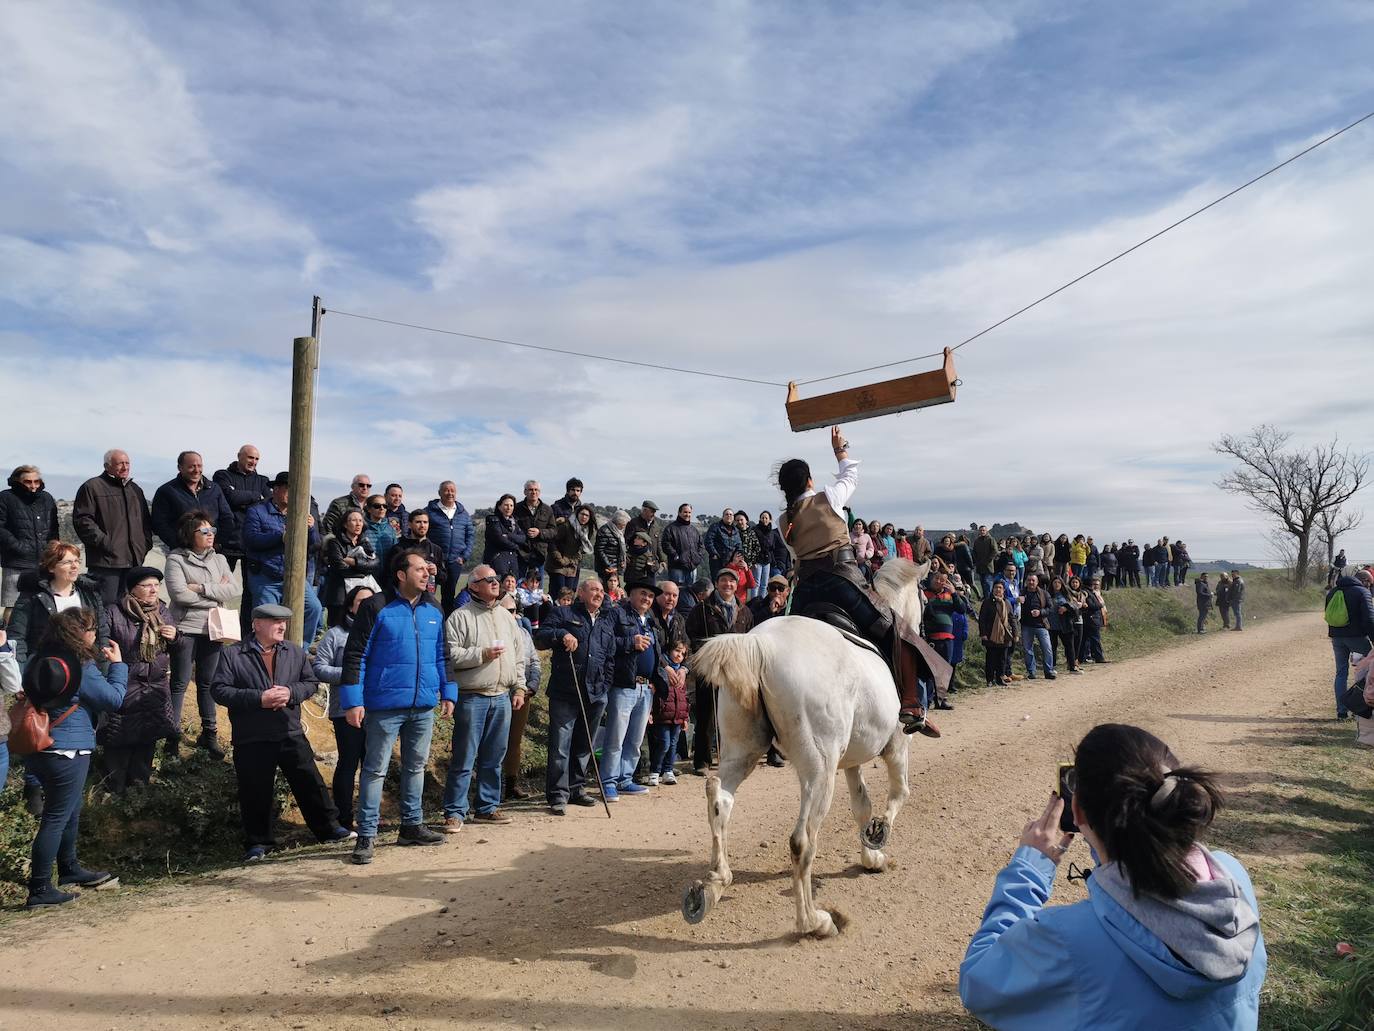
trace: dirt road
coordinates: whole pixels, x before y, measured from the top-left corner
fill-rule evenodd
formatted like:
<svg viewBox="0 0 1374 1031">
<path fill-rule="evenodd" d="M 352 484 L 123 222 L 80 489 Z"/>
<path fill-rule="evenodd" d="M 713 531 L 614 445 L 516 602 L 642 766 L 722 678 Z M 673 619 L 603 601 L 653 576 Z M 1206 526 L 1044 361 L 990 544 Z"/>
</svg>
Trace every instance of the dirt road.
<svg viewBox="0 0 1374 1031">
<path fill-rule="evenodd" d="M 600 809 L 574 810 L 561 819 L 530 808 L 510 827 L 467 829 L 454 842 L 428 849 L 383 848 L 368 869 L 347 865 L 343 851 L 294 857 L 137 896 L 81 901 L 73 910 L 17 919 L 0 930 L 0 1027 L 121 1028 L 392 1027 L 693 1029 L 775 1028 L 793 1030 L 967 1027 L 955 990 L 956 967 L 990 889 L 1026 818 L 1044 804 L 1058 761 L 1089 726 L 1104 721 L 1139 722 L 1166 738 L 1185 759 L 1203 761 L 1249 783 L 1267 777 L 1266 753 L 1284 740 L 1267 729 L 1330 716 L 1329 654 L 1319 617 L 1309 613 L 1252 625 L 1242 634 L 1215 632 L 1166 653 L 965 700 L 943 719 L 944 739 L 912 742 L 913 799 L 896 824 L 888 872 L 871 876 L 859 870 L 856 835 L 841 784 L 817 857 L 821 904 L 850 918 L 844 934 L 826 942 L 794 939 L 786 862 L 799 789 L 790 771 L 761 768 L 740 790 L 731 831 L 735 884 L 703 924 L 688 928 L 678 913 L 682 889 L 704 871 L 709 848 L 701 780 L 693 777 L 617 804 L 610 822 Z M 1056 900 L 1076 901 L 1084 890 L 1060 878 Z M 1087 863 L 1086 847 L 1077 843 L 1066 859 Z M 883 798 L 883 775 L 875 768 L 869 782 Z"/>
</svg>

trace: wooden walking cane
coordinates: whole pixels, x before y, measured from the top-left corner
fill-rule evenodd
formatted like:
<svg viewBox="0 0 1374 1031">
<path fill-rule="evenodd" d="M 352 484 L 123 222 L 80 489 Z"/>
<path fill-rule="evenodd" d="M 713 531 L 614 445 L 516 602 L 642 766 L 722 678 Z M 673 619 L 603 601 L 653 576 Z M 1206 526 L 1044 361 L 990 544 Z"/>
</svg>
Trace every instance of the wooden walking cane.
<svg viewBox="0 0 1374 1031">
<path fill-rule="evenodd" d="M 569 653 L 569 662 L 574 682 L 575 692 L 578 699 L 589 747 L 589 755 L 597 785 L 597 789 L 601 797 L 608 819 L 612 818 L 604 790 L 604 785 L 599 772 L 599 764 L 595 755 L 594 741 L 589 719 L 579 680 L 577 676 L 571 653 Z"/>
</svg>

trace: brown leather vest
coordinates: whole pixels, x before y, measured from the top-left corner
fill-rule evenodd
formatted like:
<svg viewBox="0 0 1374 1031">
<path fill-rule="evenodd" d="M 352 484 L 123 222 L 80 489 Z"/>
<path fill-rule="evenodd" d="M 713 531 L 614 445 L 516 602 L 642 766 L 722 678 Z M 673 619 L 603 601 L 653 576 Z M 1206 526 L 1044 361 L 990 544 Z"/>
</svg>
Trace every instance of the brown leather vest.
<svg viewBox="0 0 1374 1031">
<path fill-rule="evenodd" d="M 850 547 L 851 543 L 845 519 L 833 509 L 824 494 L 818 493 L 799 501 L 794 518 L 784 511 L 780 523 L 782 534 L 795 553 L 799 562 L 823 557 L 842 547 Z"/>
</svg>

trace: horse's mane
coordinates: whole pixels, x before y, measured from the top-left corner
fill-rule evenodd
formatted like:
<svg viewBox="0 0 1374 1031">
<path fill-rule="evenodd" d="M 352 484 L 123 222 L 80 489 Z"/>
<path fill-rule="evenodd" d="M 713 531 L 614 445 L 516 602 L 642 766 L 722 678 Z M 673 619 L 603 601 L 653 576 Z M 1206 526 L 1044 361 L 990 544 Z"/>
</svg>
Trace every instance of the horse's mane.
<svg viewBox="0 0 1374 1031">
<path fill-rule="evenodd" d="M 903 558 L 886 559 L 874 577 L 874 589 L 879 596 L 897 616 L 911 628 L 920 628 L 923 610 L 923 601 L 919 585 L 929 573 L 930 562 L 919 564 Z"/>
</svg>

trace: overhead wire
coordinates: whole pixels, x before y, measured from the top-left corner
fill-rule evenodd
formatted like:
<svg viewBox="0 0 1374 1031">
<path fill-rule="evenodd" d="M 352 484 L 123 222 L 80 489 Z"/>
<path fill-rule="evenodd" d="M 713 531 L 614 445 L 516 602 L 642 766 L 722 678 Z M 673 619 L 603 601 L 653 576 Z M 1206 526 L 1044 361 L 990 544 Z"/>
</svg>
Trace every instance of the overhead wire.
<svg viewBox="0 0 1374 1031">
<path fill-rule="evenodd" d="M 1373 110 L 1275 165 L 1267 170 L 1138 242 L 1076 277 L 949 348 L 956 351 L 1060 293 L 1235 195 L 1373 117 Z M 802 386 L 889 368 L 943 355 L 943 349 L 927 354 L 797 382 Z"/>
<path fill-rule="evenodd" d="M 1232 197 L 1374 117 L 1372 111 L 1325 136 L 1259 174 L 1157 231 L 950 347 L 950 351 L 957 351 L 1020 316 Z M 438 334 L 567 356 L 675 373 L 771 387 L 786 387 L 787 383 L 746 376 L 688 368 L 525 342 L 429 326 L 331 308 L 329 312 L 340 316 Z M 798 387 L 896 367 L 942 356 L 944 348 L 929 353 L 795 382 Z"/>
</svg>

